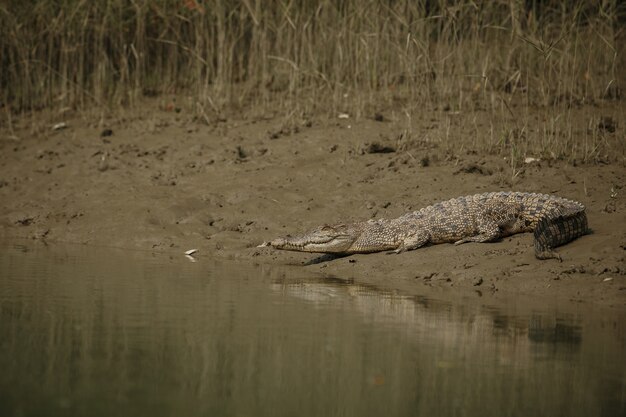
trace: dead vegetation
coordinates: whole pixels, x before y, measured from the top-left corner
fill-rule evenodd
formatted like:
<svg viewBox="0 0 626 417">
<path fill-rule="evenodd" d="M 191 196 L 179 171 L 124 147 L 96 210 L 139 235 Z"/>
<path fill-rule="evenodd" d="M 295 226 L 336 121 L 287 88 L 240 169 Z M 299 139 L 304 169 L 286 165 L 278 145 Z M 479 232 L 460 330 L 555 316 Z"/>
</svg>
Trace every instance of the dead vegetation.
<svg viewBox="0 0 626 417">
<path fill-rule="evenodd" d="M 410 131 L 414 119 L 425 110 L 442 112 L 450 127 L 438 139 L 456 148 L 454 115 L 478 111 L 490 113 L 490 126 L 469 126 L 465 117 L 463 130 L 473 148 L 508 155 L 513 163 L 528 154 L 572 161 L 600 161 L 614 153 L 606 136 L 619 134 L 624 126 L 604 123 L 606 116 L 572 110 L 621 98 L 625 71 L 623 57 L 625 7 L 615 0 L 562 2 L 509 0 L 488 2 L 429 0 L 264 1 L 260 0 L 175 0 L 159 1 L 135 0 L 22 2 L 11 0 L 0 5 L 0 105 L 5 109 L 2 124 L 12 130 L 12 115 L 45 109 L 58 115 L 60 111 L 98 109 L 103 114 L 111 114 L 140 102 L 145 97 L 169 97 L 167 106 L 187 112 L 205 123 L 222 120 L 228 112 L 258 108 L 299 119 L 305 113 L 362 117 L 382 115 Z M 539 117 L 535 108 L 549 109 Z"/>
</svg>

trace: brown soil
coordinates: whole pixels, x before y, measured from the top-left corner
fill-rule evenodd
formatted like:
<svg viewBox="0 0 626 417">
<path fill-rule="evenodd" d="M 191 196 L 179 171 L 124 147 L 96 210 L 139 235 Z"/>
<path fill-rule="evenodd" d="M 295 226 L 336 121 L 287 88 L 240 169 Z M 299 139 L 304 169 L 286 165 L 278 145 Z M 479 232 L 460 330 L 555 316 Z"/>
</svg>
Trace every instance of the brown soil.
<svg viewBox="0 0 626 417">
<path fill-rule="evenodd" d="M 248 115 L 226 120 L 216 120 L 212 126 L 191 121 L 191 117 L 149 105 L 141 111 L 109 123 L 91 123 L 80 117 L 65 120 L 68 128 L 52 132 L 50 125 L 40 135 L 29 134 L 31 120 L 23 119 L 9 131 L 3 130 L 0 142 L 0 238 L 32 238 L 48 242 L 68 242 L 182 254 L 187 249 L 198 248 L 197 257 L 218 257 L 265 264 L 287 264 L 360 283 L 415 292 L 461 293 L 496 297 L 500 294 L 528 294 L 547 300 L 585 302 L 623 308 L 626 304 L 626 199 L 624 159 L 624 108 L 617 105 L 596 109 L 598 117 L 609 116 L 619 128 L 603 129 L 616 154 L 606 161 L 584 164 L 553 160 L 528 163 L 514 169 L 502 154 L 478 154 L 470 141 L 460 138 L 451 144 L 436 139 L 451 115 L 436 110 L 413 121 L 411 142 L 401 138 L 402 131 L 389 113 L 359 120 L 312 118 L 285 121 L 282 117 Z M 396 216 L 441 200 L 474 193 L 509 189 L 557 194 L 586 204 L 592 233 L 558 249 L 564 261 L 534 259 L 531 234 L 518 235 L 491 244 L 436 245 L 397 255 L 381 253 L 338 258 L 255 247 L 262 242 L 285 234 L 301 232 L 322 223 Z M 460 115 L 457 123 L 488 123 L 485 114 Z"/>
</svg>

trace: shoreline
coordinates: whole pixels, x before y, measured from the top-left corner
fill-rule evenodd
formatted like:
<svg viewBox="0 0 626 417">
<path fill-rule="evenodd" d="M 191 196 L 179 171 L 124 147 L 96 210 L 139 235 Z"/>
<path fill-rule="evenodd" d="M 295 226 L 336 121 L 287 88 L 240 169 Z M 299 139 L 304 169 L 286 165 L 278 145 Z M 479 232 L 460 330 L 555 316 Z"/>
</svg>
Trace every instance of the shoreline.
<svg viewBox="0 0 626 417">
<path fill-rule="evenodd" d="M 468 292 L 520 294 L 623 308 L 626 304 L 626 202 L 623 127 L 603 138 L 614 160 L 583 164 L 526 154 L 533 161 L 516 166 L 502 153 L 486 153 L 473 136 L 461 133 L 470 120 L 488 130 L 490 114 L 478 112 L 459 115 L 426 113 L 413 121 L 411 138 L 396 136 L 407 129 L 401 122 L 381 122 L 369 119 L 312 119 L 292 131 L 282 132 L 283 119 L 262 117 L 228 121 L 219 126 L 203 125 L 174 113 L 147 107 L 121 121 L 105 123 L 112 135 L 102 137 L 103 126 L 81 118 L 67 120 L 67 129 L 30 136 L 27 125 L 16 126 L 20 140 L 0 139 L 0 239 L 21 238 L 180 254 L 195 247 L 202 256 L 272 265 L 299 264 L 303 270 L 386 287 L 419 291 L 431 288 Z M 489 244 L 435 245 L 393 256 L 382 253 L 358 255 L 303 266 L 319 255 L 256 248 L 260 243 L 281 236 L 298 233 L 325 223 L 394 217 L 449 198 L 490 191 L 520 191 L 555 194 L 585 204 L 592 233 L 556 249 L 564 262 L 534 259 L 531 234 L 520 234 Z M 618 103 L 608 107 L 583 109 L 590 118 L 608 114 L 617 120 L 624 107 Z M 451 119 L 454 123 L 455 143 L 446 142 Z M 580 131 L 573 146 L 585 146 L 585 131 Z"/>
</svg>

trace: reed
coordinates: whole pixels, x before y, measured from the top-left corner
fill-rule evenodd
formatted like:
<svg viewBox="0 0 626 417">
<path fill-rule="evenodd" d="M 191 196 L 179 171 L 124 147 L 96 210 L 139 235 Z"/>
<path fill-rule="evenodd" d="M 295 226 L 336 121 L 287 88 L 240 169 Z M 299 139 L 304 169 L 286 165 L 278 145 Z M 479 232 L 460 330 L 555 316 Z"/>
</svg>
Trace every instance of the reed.
<svg viewBox="0 0 626 417">
<path fill-rule="evenodd" d="M 9 0 L 0 5 L 0 101 L 12 112 L 28 112 L 40 109 L 81 109 L 97 107 L 112 110 L 136 104 L 142 97 L 173 93 L 187 98 L 196 112 L 215 115 L 252 106 L 303 112 L 348 112 L 357 117 L 372 114 L 375 110 L 394 107 L 405 113 L 424 109 L 481 110 L 519 117 L 519 106 L 556 106 L 562 109 L 618 97 L 623 79 L 623 28 L 626 7 L 616 0 L 540 1 L 504 0 L 487 2 L 434 0 L 316 0 L 215 0 L 201 2 L 197 0 L 129 1 L 45 0 L 36 2 Z"/>
</svg>

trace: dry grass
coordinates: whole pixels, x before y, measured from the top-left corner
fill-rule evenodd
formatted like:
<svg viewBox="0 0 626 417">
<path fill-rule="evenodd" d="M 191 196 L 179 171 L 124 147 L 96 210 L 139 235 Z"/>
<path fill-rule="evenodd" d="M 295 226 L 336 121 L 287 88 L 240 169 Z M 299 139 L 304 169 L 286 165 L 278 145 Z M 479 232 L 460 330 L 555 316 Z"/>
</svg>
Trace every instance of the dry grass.
<svg viewBox="0 0 626 417">
<path fill-rule="evenodd" d="M 144 96 L 176 94 L 206 121 L 224 112 L 258 106 L 295 114 L 306 112 L 347 112 L 357 117 L 391 107 L 408 114 L 427 108 L 457 111 L 484 110 L 511 121 L 486 146 L 501 147 L 528 134 L 528 107 L 543 106 L 559 109 L 561 116 L 574 106 L 617 98 L 624 71 L 619 39 L 623 38 L 624 9 L 616 0 L 564 2 L 507 0 L 489 2 L 459 1 L 297 0 L 231 0 L 97 1 L 77 0 L 26 2 L 13 0 L 0 4 L 0 101 L 12 113 L 44 109 L 83 109 L 95 107 L 109 111 L 133 105 Z M 567 134 L 567 114 L 540 138 L 533 139 L 539 147 L 552 148 L 557 137 L 561 147 Z"/>
</svg>

